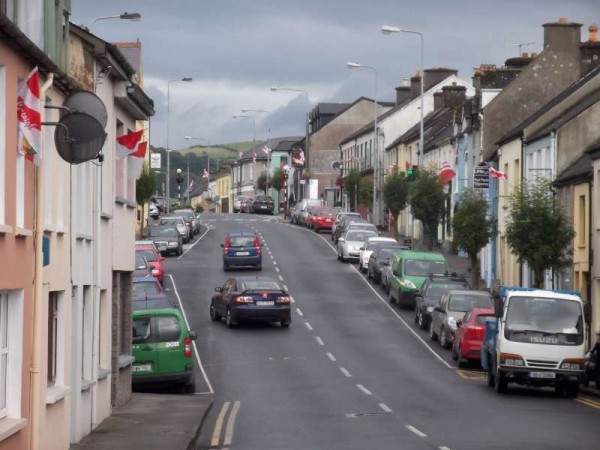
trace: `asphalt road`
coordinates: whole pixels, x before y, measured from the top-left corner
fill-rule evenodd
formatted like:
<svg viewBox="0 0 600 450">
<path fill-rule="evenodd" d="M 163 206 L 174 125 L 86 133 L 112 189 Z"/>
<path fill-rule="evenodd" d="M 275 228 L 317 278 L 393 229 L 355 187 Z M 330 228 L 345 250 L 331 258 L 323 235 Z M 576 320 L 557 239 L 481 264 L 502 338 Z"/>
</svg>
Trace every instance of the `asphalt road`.
<svg viewBox="0 0 600 450">
<path fill-rule="evenodd" d="M 205 214 L 203 234 L 188 245 L 183 256 L 165 260 L 171 295 L 178 297 L 191 328 L 199 335 L 195 342 L 199 357 L 196 378 L 198 395 L 214 394 L 215 404 L 202 431 L 198 448 L 263 449 L 519 449 L 600 449 L 600 401 L 581 396 L 576 399 L 557 398 L 553 391 L 521 388 L 511 385 L 509 395 L 499 395 L 487 386 L 482 373 L 474 367 L 470 370 L 457 370 L 448 350 L 444 350 L 414 325 L 413 313 L 390 305 L 383 291 L 369 283 L 353 264 L 338 262 L 328 234 L 316 234 L 306 229 L 282 223 L 273 216 Z M 288 330 L 275 325 L 245 325 L 232 329 L 209 320 L 209 304 L 215 288 L 235 272 L 223 273 L 220 245 L 226 233 L 241 228 L 257 229 L 265 243 L 262 275 L 280 279 L 294 298 L 292 324 Z"/>
</svg>

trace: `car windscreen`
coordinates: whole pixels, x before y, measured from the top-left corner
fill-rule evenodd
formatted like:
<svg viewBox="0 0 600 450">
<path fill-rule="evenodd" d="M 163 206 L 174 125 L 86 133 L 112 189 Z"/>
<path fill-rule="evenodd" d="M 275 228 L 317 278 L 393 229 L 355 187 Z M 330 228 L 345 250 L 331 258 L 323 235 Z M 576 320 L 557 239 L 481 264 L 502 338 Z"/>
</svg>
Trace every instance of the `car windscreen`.
<svg viewBox="0 0 600 450">
<path fill-rule="evenodd" d="M 355 230 L 357 231 L 349 231 L 346 235 L 346 241 L 365 241 L 368 237 L 377 235 L 375 232 L 371 231 Z"/>
<path fill-rule="evenodd" d="M 167 309 L 173 307 L 169 300 L 166 298 L 151 298 L 147 299 L 137 299 L 132 302 L 132 309 L 135 310 L 162 309 Z"/>
<path fill-rule="evenodd" d="M 136 252 L 135 259 L 136 269 L 143 269 L 147 268 L 147 263 L 145 259 L 144 260 L 144 256 Z"/>
<path fill-rule="evenodd" d="M 152 227 L 149 231 L 149 236 L 151 237 L 172 236 L 177 236 L 178 234 L 177 230 L 173 228 L 169 227 Z"/>
<path fill-rule="evenodd" d="M 139 249 L 135 251 L 137 252 L 136 253 L 140 254 L 145 257 L 147 261 L 151 261 L 153 262 L 158 260 L 156 253 L 150 249 Z"/>
<path fill-rule="evenodd" d="M 182 224 L 181 219 L 182 218 L 164 218 L 159 221 L 159 225 L 180 225 Z"/>
<path fill-rule="evenodd" d="M 132 291 L 133 295 L 148 294 L 153 294 L 160 293 L 161 289 L 156 281 L 150 282 L 136 282 L 132 283 Z"/>
<path fill-rule="evenodd" d="M 581 334 L 583 329 L 582 320 L 582 309 L 578 302 L 571 300 L 540 297 L 530 297 L 512 296 L 510 300 L 506 317 L 506 325 L 511 331 L 520 330 L 529 330 L 550 333 L 573 334 Z"/>
<path fill-rule="evenodd" d="M 431 282 L 424 293 L 427 297 L 434 298 L 441 298 L 444 293 L 450 290 L 455 289 L 471 289 L 467 282 L 463 282 L 459 281 L 451 282 L 443 281 L 445 282 Z"/>
<path fill-rule="evenodd" d="M 406 260 L 404 270 L 406 275 L 419 276 L 426 276 L 431 273 L 436 274 L 444 274 L 447 272 L 447 268 L 445 262 L 441 261 L 425 260 Z"/>
<path fill-rule="evenodd" d="M 493 301 L 491 296 L 484 296 L 476 295 L 478 296 L 463 294 L 456 294 L 451 296 L 448 308 L 450 311 L 461 312 L 466 312 L 470 311 L 473 307 L 489 307 L 493 306 Z"/>
<path fill-rule="evenodd" d="M 377 254 L 378 259 L 391 259 L 396 252 L 401 248 L 399 246 L 398 248 L 392 247 L 385 247 L 380 249 L 378 255 Z"/>
<path fill-rule="evenodd" d="M 231 236 L 230 239 L 230 246 L 233 247 L 245 247 L 254 246 L 254 236 Z"/>
<path fill-rule="evenodd" d="M 270 280 L 257 279 L 253 280 L 246 280 L 241 283 L 240 287 L 240 291 L 257 290 L 281 290 L 280 285 L 274 280 Z"/>
</svg>

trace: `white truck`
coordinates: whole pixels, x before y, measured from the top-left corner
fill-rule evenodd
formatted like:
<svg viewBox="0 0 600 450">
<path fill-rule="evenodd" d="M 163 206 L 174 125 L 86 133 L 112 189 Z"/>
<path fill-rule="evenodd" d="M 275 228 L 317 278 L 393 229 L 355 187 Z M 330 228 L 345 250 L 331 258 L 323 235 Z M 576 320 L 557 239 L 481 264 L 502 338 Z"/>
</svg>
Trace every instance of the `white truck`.
<svg viewBox="0 0 600 450">
<path fill-rule="evenodd" d="M 557 394 L 572 397 L 577 397 L 584 364 L 586 334 L 583 305 L 579 293 L 571 291 L 557 291 L 503 286 L 500 290 L 500 296 L 496 303 L 496 320 L 487 322 L 483 344 L 481 350 L 481 362 L 488 375 L 488 385 L 495 388 L 497 393 L 507 393 L 508 382 L 531 386 L 550 386 L 555 388 Z"/>
</svg>

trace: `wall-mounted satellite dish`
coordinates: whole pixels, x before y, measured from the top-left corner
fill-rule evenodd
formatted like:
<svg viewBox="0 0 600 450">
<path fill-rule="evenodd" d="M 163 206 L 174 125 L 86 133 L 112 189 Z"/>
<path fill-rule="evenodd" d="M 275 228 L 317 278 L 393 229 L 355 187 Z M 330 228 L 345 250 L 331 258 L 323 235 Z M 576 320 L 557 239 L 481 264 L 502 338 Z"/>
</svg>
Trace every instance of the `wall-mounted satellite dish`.
<svg viewBox="0 0 600 450">
<path fill-rule="evenodd" d="M 331 166 L 336 172 L 340 172 L 341 168 L 341 164 L 340 161 L 336 161 L 338 160 L 331 162 Z"/>
<path fill-rule="evenodd" d="M 71 164 L 79 164 L 94 159 L 98 158 L 104 143 L 107 135 L 102 124 L 94 117 L 86 113 L 80 112 L 71 112 L 60 119 L 59 126 L 56 127 L 55 134 L 55 143 L 58 152 L 62 159 Z"/>
<path fill-rule="evenodd" d="M 78 91 L 73 93 L 63 101 L 63 106 L 69 109 L 70 112 L 76 112 L 85 113 L 93 117 L 105 128 L 107 123 L 108 116 L 106 107 L 100 98 L 94 93 L 87 91 Z"/>
</svg>

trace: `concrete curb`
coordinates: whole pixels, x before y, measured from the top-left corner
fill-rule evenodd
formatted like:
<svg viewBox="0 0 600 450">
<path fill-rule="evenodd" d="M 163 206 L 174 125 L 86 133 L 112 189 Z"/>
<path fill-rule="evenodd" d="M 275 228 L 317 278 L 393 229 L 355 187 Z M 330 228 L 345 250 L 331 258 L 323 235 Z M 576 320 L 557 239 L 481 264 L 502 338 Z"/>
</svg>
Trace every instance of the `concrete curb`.
<svg viewBox="0 0 600 450">
<path fill-rule="evenodd" d="M 186 450 L 193 450 L 196 448 L 198 440 L 201 434 L 202 428 L 206 419 L 214 404 L 214 400 L 215 399 L 211 398 L 209 403 L 205 409 L 203 413 L 194 436 L 186 448 Z"/>
</svg>

